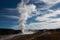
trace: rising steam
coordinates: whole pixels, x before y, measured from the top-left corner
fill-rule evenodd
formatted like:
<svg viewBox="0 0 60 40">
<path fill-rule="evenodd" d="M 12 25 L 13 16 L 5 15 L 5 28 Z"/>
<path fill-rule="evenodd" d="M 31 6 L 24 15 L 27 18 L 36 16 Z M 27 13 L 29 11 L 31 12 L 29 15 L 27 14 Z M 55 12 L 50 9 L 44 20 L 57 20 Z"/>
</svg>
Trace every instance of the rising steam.
<svg viewBox="0 0 60 40">
<path fill-rule="evenodd" d="M 30 1 L 28 0 L 23 0 L 21 1 L 23 2 L 19 3 L 18 8 L 18 10 L 20 14 L 20 19 L 19 20 L 20 24 L 19 24 L 23 33 L 24 33 L 24 32 L 25 28 L 24 30 L 26 21 L 30 16 L 29 15 L 34 11 L 36 11 L 36 6 L 32 4 L 28 5 L 26 4 Z"/>
</svg>

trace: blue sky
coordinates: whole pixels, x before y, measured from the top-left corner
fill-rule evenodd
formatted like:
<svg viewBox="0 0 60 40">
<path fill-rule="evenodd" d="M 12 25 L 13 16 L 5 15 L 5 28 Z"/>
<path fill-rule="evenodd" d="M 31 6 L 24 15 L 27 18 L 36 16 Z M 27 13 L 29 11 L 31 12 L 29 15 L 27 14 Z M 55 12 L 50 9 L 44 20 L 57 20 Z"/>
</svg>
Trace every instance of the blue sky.
<svg viewBox="0 0 60 40">
<path fill-rule="evenodd" d="M 10 18 L 5 16 L 18 16 L 19 14 L 17 10 L 11 11 L 8 8 L 15 9 L 17 7 L 18 2 L 20 2 L 20 0 L 0 0 L 0 28 L 9 28 L 12 27 L 12 25 L 17 25 L 18 23 L 17 21 L 18 21 L 18 19 L 13 19 L 13 18 Z M 6 9 L 7 8 L 7 9 Z"/>
<path fill-rule="evenodd" d="M 30 17 L 31 15 L 31 17 L 26 20 L 26 24 L 24 25 L 26 25 L 26 29 L 51 29 L 60 28 L 60 24 L 59 26 L 60 20 L 60 1 L 58 0 L 55 2 L 55 0 L 54 1 L 50 0 L 52 1 L 48 0 L 30 0 L 27 4 L 27 8 L 30 3 L 31 6 L 31 4 L 35 5 L 36 9 L 34 9 L 38 11 L 38 12 L 34 14 L 35 13 L 31 13 Z M 18 6 L 17 7 L 18 3 L 21 3 L 21 0 L 0 0 L 0 28 L 7 28 L 16 29 L 20 29 L 19 24 L 19 16 L 20 14 L 17 8 Z M 29 10 L 29 9 L 28 8 L 28 10 Z"/>
</svg>

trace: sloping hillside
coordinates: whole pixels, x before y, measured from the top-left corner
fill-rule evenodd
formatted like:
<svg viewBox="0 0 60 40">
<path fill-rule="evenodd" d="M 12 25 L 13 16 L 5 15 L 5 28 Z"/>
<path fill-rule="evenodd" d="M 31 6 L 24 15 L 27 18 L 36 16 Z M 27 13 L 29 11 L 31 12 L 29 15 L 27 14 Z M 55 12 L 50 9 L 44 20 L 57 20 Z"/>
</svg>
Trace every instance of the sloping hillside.
<svg viewBox="0 0 60 40">
<path fill-rule="evenodd" d="M 34 34 L 30 35 L 22 35 L 16 36 L 10 39 L 7 40 L 60 40 L 60 32 L 56 32 L 52 31 L 53 32 L 50 31 L 48 32 L 44 32 L 42 33 L 38 32 Z"/>
<path fill-rule="evenodd" d="M 40 30 L 33 34 L 27 34 L 29 35 L 25 34 L 27 35 L 21 35 L 20 31 L 21 32 L 22 31 L 8 29 L 0 29 L 0 36 L 2 33 L 3 33 L 2 39 L 1 36 L 0 37 L 0 40 L 3 39 L 4 40 L 60 40 L 60 29 L 53 29 L 49 30 L 43 29 L 45 30 Z M 31 31 L 32 31 L 32 30 L 31 29 Z M 7 35 L 8 34 L 10 35 Z M 11 34 L 12 34 L 12 35 L 11 36 Z M 4 35 L 5 35 L 5 36 L 4 37 Z"/>
</svg>

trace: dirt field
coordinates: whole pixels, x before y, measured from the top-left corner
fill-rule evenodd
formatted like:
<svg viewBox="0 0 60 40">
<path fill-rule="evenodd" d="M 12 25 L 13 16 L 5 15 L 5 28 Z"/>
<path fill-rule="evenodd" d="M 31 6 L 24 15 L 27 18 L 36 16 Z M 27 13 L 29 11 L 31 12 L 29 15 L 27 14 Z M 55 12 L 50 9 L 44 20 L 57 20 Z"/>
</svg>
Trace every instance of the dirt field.
<svg viewBox="0 0 60 40">
<path fill-rule="evenodd" d="M 53 32 L 44 32 L 42 33 L 38 32 L 34 34 L 28 35 L 19 35 L 14 37 L 10 39 L 6 39 L 9 40 L 60 40 L 60 32 L 56 32 L 52 31 Z"/>
</svg>

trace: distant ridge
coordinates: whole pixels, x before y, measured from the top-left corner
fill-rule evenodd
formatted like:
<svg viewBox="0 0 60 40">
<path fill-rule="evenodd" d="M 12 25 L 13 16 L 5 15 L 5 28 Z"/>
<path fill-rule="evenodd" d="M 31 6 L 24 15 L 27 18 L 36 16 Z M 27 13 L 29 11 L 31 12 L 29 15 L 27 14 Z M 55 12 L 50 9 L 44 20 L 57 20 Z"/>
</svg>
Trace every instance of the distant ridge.
<svg viewBox="0 0 60 40">
<path fill-rule="evenodd" d="M 55 31 L 60 32 L 60 28 L 56 28 L 58 29 L 46 29 L 34 30 L 29 29 L 28 31 L 38 31 L 42 32 L 47 31 Z"/>
<path fill-rule="evenodd" d="M 12 29 L 0 28 L 0 35 L 4 35 L 15 34 L 21 33 L 21 30 L 16 30 Z M 27 30 L 30 31 L 39 32 L 40 30 L 40 33 L 45 32 L 53 31 L 56 32 L 60 32 L 60 28 L 56 28 L 58 29 L 48 29 L 36 30 L 29 30 L 31 29 Z"/>
<path fill-rule="evenodd" d="M 8 29 L 0 28 L 0 35 L 5 35 L 14 34 L 21 33 L 21 30 L 20 30 Z"/>
</svg>

